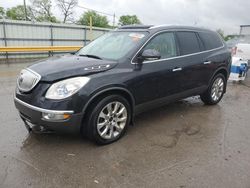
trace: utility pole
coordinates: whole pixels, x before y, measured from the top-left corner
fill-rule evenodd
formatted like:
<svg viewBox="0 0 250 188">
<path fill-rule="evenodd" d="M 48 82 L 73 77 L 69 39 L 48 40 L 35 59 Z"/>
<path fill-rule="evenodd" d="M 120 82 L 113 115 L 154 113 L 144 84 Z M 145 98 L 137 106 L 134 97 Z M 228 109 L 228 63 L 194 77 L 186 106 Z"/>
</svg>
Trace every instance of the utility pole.
<svg viewBox="0 0 250 188">
<path fill-rule="evenodd" d="M 116 19 L 115 14 L 116 13 L 112 14 L 108 13 L 99 11 L 89 8 L 85 7 L 86 6 L 77 5 L 77 7 L 87 10 L 93 11 L 100 14 L 110 16 L 114 17 L 113 18 L 113 29 L 115 26 L 115 17 Z"/>
<path fill-rule="evenodd" d="M 90 41 L 94 40 L 93 39 L 93 32 L 92 28 L 93 24 L 92 16 L 89 17 L 90 27 Z"/>
<path fill-rule="evenodd" d="M 115 14 L 114 12 L 113 19 L 113 30 L 115 27 Z"/>
<path fill-rule="evenodd" d="M 26 22 L 28 20 L 27 13 L 26 0 L 24 0 L 23 4 L 24 3 L 25 17 Z"/>
</svg>

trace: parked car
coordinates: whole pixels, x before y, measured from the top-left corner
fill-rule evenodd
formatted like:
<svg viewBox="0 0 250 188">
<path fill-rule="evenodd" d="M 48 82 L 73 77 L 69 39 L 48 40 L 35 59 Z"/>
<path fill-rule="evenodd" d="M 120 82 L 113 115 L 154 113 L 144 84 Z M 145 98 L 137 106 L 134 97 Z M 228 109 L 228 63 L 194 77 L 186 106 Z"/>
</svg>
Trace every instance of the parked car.
<svg viewBox="0 0 250 188">
<path fill-rule="evenodd" d="M 123 136 L 129 124 L 133 123 L 134 116 L 140 112 L 191 96 L 200 95 L 203 102 L 209 105 L 217 104 L 222 98 L 225 91 L 231 63 L 231 54 L 218 34 L 210 30 L 192 27 L 172 26 L 123 26 L 98 38 L 72 55 L 47 59 L 22 70 L 18 78 L 14 102 L 28 130 L 39 128 L 40 131 L 56 131 L 79 132 L 100 144 L 110 144 Z"/>
</svg>

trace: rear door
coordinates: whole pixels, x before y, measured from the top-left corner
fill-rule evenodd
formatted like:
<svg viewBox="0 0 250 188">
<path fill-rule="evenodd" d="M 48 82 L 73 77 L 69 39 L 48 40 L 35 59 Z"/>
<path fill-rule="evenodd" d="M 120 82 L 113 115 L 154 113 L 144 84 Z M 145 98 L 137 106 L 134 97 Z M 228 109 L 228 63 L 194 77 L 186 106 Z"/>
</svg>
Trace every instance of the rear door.
<svg viewBox="0 0 250 188">
<path fill-rule="evenodd" d="M 217 33 L 209 31 L 201 31 L 203 32 L 198 32 L 198 35 L 202 42 L 204 47 L 204 51 L 202 52 L 203 64 L 201 71 L 202 75 L 203 75 L 201 79 L 203 85 L 208 85 L 213 75 L 218 67 L 223 66 L 225 66 L 225 61 L 229 60 L 228 59 L 228 52 L 226 48 L 224 48 L 224 45 L 220 37 Z"/>
<path fill-rule="evenodd" d="M 182 86 L 183 92 L 191 92 L 197 90 L 197 92 L 204 87 L 205 81 L 204 83 L 204 78 L 206 70 L 206 66 L 204 63 L 206 58 L 204 53 L 200 52 L 205 49 L 201 42 L 196 32 L 190 31 L 177 31 L 176 34 L 179 46 L 180 56 L 179 60 L 178 60 L 181 65 L 182 71 Z"/>
</svg>

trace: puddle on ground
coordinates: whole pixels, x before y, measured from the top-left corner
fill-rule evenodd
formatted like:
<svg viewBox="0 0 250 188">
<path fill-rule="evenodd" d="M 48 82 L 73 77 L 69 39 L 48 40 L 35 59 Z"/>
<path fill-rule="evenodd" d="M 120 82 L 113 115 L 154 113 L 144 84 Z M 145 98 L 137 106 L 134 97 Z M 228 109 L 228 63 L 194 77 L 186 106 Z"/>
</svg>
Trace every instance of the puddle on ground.
<svg viewBox="0 0 250 188">
<path fill-rule="evenodd" d="M 139 120 L 139 124 L 144 124 L 144 127 L 146 127 L 146 130 L 140 131 L 144 136 L 147 141 L 153 146 L 158 146 L 166 148 L 172 148 L 176 146 L 180 137 L 184 134 L 190 136 L 195 135 L 199 133 L 201 128 L 200 124 L 193 120 L 190 115 L 196 112 L 192 111 L 189 115 L 185 116 L 181 114 L 186 114 L 186 107 L 190 108 L 191 106 L 196 107 L 204 104 L 200 100 L 199 96 L 190 97 L 176 102 L 160 108 L 157 110 L 152 111 L 151 116 L 146 115 L 151 112 L 147 112 L 141 115 L 138 119 L 141 119 L 142 121 Z M 157 127 L 154 126 L 147 122 L 154 122 L 159 126 Z M 165 127 L 165 123 L 171 124 Z"/>
<path fill-rule="evenodd" d="M 158 146 L 166 148 L 172 148 L 176 146 L 180 137 L 184 134 L 188 135 L 189 136 L 195 135 L 199 133 L 201 128 L 200 125 L 185 125 L 180 129 L 176 130 L 175 129 L 173 134 L 167 135 L 163 132 L 158 134 L 154 134 L 149 137 L 144 134 L 144 135 L 149 143 L 153 146 Z"/>
</svg>

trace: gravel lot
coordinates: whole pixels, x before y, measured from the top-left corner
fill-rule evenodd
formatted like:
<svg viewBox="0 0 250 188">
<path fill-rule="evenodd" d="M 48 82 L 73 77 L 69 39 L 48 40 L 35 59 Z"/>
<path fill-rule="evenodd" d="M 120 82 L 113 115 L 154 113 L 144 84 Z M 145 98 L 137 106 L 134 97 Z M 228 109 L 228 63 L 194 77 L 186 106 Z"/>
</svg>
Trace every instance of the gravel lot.
<svg viewBox="0 0 250 188">
<path fill-rule="evenodd" d="M 44 134 L 40 135 L 28 134 L 13 104 L 13 97 L 16 76 L 20 69 L 28 64 L 22 64 L 0 65 L 0 181 L 0 188 L 9 187 L 13 188 L 18 187 L 58 188 L 67 187 L 186 187 L 224 187 L 229 188 L 250 187 L 250 77 L 241 84 L 229 83 L 226 94 L 221 102 L 215 106 L 206 106 L 196 97 L 191 98 L 171 104 L 167 106 L 144 113 L 135 118 L 135 126 L 129 127 L 127 134 L 118 142 L 105 146 L 98 146 L 76 135 L 68 135 Z"/>
</svg>

